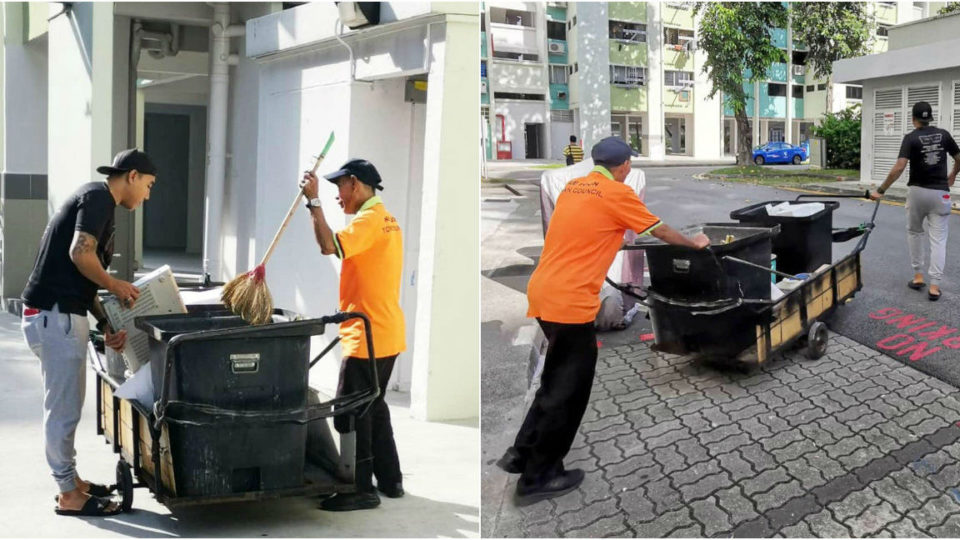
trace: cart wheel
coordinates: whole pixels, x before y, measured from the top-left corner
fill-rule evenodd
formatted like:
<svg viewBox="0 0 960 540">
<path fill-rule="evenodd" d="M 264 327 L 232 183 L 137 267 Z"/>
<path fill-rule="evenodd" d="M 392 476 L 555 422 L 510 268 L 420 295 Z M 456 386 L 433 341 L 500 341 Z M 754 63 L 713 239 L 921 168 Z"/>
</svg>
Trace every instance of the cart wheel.
<svg viewBox="0 0 960 540">
<path fill-rule="evenodd" d="M 821 322 L 816 322 L 810 327 L 807 338 L 806 354 L 809 359 L 817 360 L 826 353 L 828 338 L 828 331 L 826 325 Z"/>
<path fill-rule="evenodd" d="M 131 467 L 124 460 L 119 460 L 116 469 L 116 480 L 118 492 L 121 496 L 121 507 L 123 512 L 130 512 L 132 507 L 133 495 L 133 484 L 131 471 Z"/>
</svg>

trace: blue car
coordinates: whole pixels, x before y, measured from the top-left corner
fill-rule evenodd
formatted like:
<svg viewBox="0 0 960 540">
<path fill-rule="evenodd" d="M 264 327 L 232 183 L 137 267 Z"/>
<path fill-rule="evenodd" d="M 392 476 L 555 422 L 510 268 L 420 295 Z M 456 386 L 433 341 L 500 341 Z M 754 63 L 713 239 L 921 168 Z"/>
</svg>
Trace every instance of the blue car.
<svg viewBox="0 0 960 540">
<path fill-rule="evenodd" d="M 791 163 L 797 165 L 808 158 L 808 153 L 805 147 L 801 146 L 797 146 L 782 142 L 770 142 L 765 145 L 753 150 L 752 157 L 755 164 L 759 165 L 779 163 Z"/>
</svg>

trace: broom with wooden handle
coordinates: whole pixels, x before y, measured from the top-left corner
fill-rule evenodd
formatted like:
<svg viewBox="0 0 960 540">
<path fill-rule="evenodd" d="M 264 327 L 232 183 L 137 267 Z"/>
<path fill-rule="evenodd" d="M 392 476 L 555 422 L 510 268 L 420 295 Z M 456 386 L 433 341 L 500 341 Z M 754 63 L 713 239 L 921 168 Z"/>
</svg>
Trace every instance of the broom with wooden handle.
<svg viewBox="0 0 960 540">
<path fill-rule="evenodd" d="M 226 307 L 252 325 L 266 324 L 272 320 L 273 304 L 272 298 L 265 281 L 265 265 L 271 256 L 282 234 L 285 230 L 301 201 L 303 193 L 299 191 L 284 220 L 272 240 L 259 264 L 252 270 L 233 279 L 224 286 L 221 296 L 221 300 Z M 311 172 L 315 174 L 334 140 L 334 134 L 332 131 Z"/>
</svg>

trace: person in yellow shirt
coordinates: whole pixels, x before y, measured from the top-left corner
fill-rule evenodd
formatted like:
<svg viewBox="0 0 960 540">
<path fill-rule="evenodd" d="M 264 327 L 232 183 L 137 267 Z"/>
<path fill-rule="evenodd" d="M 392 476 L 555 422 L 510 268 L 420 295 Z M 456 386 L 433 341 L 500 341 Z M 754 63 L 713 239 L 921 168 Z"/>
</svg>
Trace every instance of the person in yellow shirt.
<svg viewBox="0 0 960 540">
<path fill-rule="evenodd" d="M 363 312 L 370 320 L 380 394 L 364 415 L 356 419 L 356 464 L 355 473 L 356 493 L 339 493 L 321 502 L 320 509 L 342 511 L 373 508 L 381 504 L 376 490 L 391 498 L 403 497 L 402 477 L 388 409 L 383 397 L 398 354 L 405 350 L 405 324 L 399 301 L 402 266 L 402 235 L 397 221 L 386 209 L 376 190 L 382 190 L 381 178 L 375 167 L 367 160 L 355 159 L 347 162 L 338 170 L 323 177 L 338 186 L 338 202 L 345 213 L 355 216 L 345 228 L 334 233 L 325 220 L 318 194 L 318 178 L 308 171 L 299 184 L 308 201 L 315 237 L 324 255 L 334 255 L 342 260 L 338 309 L 343 312 Z M 342 323 L 339 332 L 343 358 L 337 392 L 339 396 L 368 389 L 373 385 L 368 367 L 369 355 L 362 320 L 356 319 Z M 345 415 L 335 417 L 334 426 L 341 434 L 349 431 L 349 418 Z M 373 487 L 373 476 L 377 479 L 377 488 Z"/>
<path fill-rule="evenodd" d="M 577 143 L 577 138 L 574 134 L 569 137 L 570 144 L 564 147 L 563 154 L 566 158 L 566 165 L 573 165 L 582 161 L 584 154 L 583 150 Z"/>
<path fill-rule="evenodd" d="M 668 243 L 699 249 L 709 245 L 709 239 L 703 234 L 688 238 L 665 224 L 647 209 L 636 193 L 624 182 L 631 169 L 630 157 L 639 155 L 618 137 L 608 137 L 598 142 L 590 152 L 596 166 L 586 177 L 571 180 L 560 194 L 546 234 L 541 258 L 528 284 L 528 316 L 536 318 L 548 341 L 540 386 L 512 446 L 497 463 L 507 473 L 521 473 L 513 499 L 518 507 L 571 492 L 582 482 L 585 473 L 580 469 L 564 470 L 563 461 L 572 444 L 589 401 L 598 353 L 594 322 L 601 303 L 599 297 L 602 284 L 628 229 L 644 234 L 650 234 Z"/>
</svg>

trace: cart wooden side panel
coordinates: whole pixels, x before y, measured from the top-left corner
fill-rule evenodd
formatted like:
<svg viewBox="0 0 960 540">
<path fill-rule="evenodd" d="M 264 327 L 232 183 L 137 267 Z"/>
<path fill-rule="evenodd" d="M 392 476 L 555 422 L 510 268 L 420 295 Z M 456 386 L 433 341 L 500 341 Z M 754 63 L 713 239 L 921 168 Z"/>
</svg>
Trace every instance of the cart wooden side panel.
<svg viewBox="0 0 960 540">
<path fill-rule="evenodd" d="M 161 478 L 163 486 L 168 494 L 176 495 L 176 488 L 172 458 L 170 450 L 169 432 L 165 423 L 161 430 L 159 442 L 160 448 L 160 458 Z M 140 439 L 139 447 L 140 451 L 139 459 L 141 468 L 153 478 L 157 479 L 153 459 L 153 440 L 147 418 L 138 414 L 138 435 Z"/>
<path fill-rule="evenodd" d="M 103 426 L 104 436 L 107 441 L 112 444 L 115 442 L 114 431 L 114 402 L 113 391 L 110 385 L 103 379 L 99 377 L 98 382 L 101 388 L 101 402 L 100 406 L 101 416 L 101 425 Z"/>
<path fill-rule="evenodd" d="M 763 322 L 756 327 L 756 346 L 750 348 L 750 353 L 742 358 L 761 363 L 767 361 L 774 352 L 793 341 L 803 337 L 813 322 L 830 314 L 835 308 L 854 296 L 862 287 L 859 252 L 846 257 L 825 271 L 801 285 L 799 289 L 788 294 L 770 307 L 771 318 L 769 323 Z"/>
</svg>

